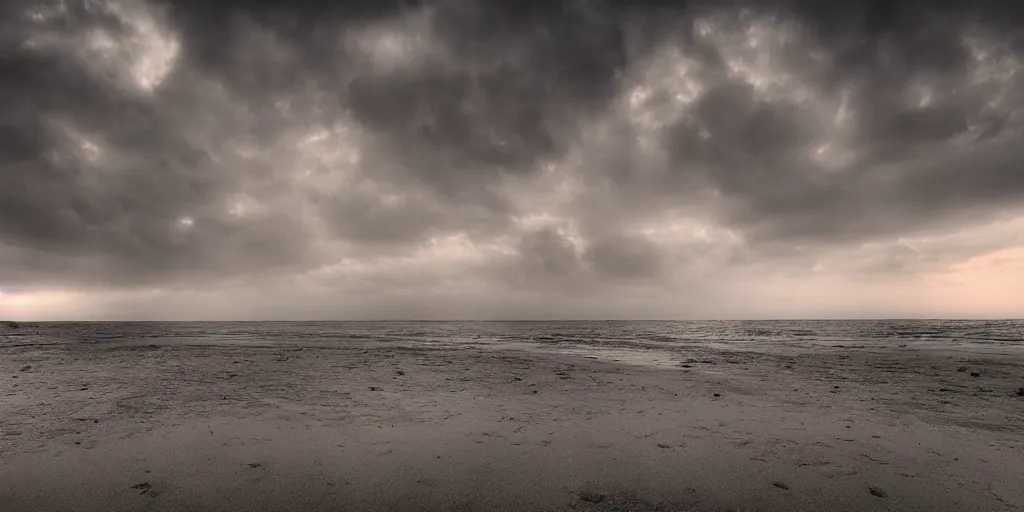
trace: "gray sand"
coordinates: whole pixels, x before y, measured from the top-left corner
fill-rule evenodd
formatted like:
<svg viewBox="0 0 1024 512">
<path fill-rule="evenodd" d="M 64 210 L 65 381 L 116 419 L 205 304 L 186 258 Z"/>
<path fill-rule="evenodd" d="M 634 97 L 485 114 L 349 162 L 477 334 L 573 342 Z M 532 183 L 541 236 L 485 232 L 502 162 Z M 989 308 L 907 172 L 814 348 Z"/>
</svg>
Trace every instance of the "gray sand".
<svg viewBox="0 0 1024 512">
<path fill-rule="evenodd" d="M 0 348 L 0 511 L 19 511 L 453 510 L 624 510 L 903 511 L 1024 510 L 1024 398 L 1015 394 L 1024 383 L 1020 358 L 897 348 L 827 348 L 799 353 L 704 351 L 698 359 L 680 355 L 672 365 L 648 366 L 528 350 L 407 348 L 349 344 L 344 347 L 136 346 L 100 344 Z"/>
</svg>

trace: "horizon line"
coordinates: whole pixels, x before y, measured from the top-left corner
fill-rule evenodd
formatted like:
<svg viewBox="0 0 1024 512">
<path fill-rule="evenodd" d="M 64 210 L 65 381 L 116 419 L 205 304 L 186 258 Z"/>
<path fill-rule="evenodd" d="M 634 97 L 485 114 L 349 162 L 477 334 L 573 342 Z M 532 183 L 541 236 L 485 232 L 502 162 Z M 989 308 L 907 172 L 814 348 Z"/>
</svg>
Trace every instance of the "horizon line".
<svg viewBox="0 0 1024 512">
<path fill-rule="evenodd" d="M 201 319 L 68 319 L 30 320 L 0 319 L 0 323 L 38 324 L 49 323 L 367 323 L 371 322 L 386 323 L 453 323 L 457 322 L 472 323 L 517 323 L 570 322 L 753 322 L 834 321 L 1009 321 L 1024 321 L 1024 318 L 1000 317 L 793 317 L 791 318 L 716 318 L 694 319 L 619 319 L 615 318 L 601 319 L 575 319 L 571 318 L 553 319 L 403 319 L 396 318 L 370 319 L 221 319 L 217 320 Z"/>
</svg>

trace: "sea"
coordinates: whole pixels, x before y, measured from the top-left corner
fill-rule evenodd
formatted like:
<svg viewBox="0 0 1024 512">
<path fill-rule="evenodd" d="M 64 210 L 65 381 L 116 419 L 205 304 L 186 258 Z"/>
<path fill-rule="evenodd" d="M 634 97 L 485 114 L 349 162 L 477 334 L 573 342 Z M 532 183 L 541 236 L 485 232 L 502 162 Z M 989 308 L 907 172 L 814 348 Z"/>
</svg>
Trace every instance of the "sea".
<svg viewBox="0 0 1024 512">
<path fill-rule="evenodd" d="M 296 347 L 355 346 L 465 348 L 503 350 L 526 350 L 588 355 L 641 364 L 672 364 L 680 350 L 702 349 L 771 352 L 865 349 L 938 350 L 1024 357 L 1024 320 L 780 320 L 776 321 L 533 321 L 499 322 L 427 321 L 303 322 L 22 322 L 15 327 L 0 324 L 0 347 L 41 347 L 73 344 L 132 345 L 232 345 Z"/>
</svg>

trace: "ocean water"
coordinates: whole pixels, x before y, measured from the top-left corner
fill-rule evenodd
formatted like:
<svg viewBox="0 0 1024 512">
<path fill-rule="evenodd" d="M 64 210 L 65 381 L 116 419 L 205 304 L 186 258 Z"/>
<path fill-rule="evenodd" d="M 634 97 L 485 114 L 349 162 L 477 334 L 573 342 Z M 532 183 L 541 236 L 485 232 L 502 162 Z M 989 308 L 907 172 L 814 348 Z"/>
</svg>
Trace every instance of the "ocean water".
<svg viewBox="0 0 1024 512">
<path fill-rule="evenodd" d="M 819 320 L 815 321 L 641 321 L 479 322 L 147 322 L 25 323 L 14 329 L 0 325 L 0 346 L 40 346 L 70 344 L 105 344 L 128 345 L 170 344 L 193 345 L 238 344 L 256 346 L 320 346 L 324 345 L 465 347 L 499 349 L 515 349 L 594 354 L 626 360 L 643 352 L 648 363 L 657 352 L 669 353 L 682 347 L 762 351 L 862 349 L 878 348 L 929 349 L 1024 355 L 1024 321 L 906 320 L 842 321 Z"/>
</svg>

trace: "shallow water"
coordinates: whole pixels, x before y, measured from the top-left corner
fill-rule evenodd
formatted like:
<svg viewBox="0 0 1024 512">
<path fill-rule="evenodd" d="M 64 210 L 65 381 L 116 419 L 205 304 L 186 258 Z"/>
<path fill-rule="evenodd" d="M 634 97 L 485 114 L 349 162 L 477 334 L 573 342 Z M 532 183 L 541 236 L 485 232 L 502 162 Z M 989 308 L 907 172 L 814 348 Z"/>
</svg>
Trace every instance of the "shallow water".
<svg viewBox="0 0 1024 512">
<path fill-rule="evenodd" d="M 855 348 L 884 348 L 933 349 L 977 353 L 1024 355 L 1024 321 L 902 320 L 846 321 L 815 320 L 811 321 L 678 321 L 450 322 L 140 322 L 26 323 L 15 329 L 0 327 L 0 346 L 35 346 L 80 343 L 130 345 L 166 344 L 303 345 L 356 345 L 517 348 L 580 354 L 597 354 L 602 358 L 658 365 L 657 353 L 669 354 L 681 348 L 697 349 L 702 348 L 765 352 Z"/>
</svg>

